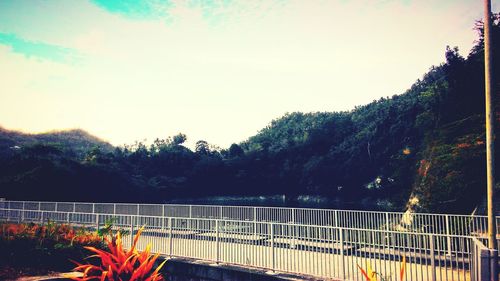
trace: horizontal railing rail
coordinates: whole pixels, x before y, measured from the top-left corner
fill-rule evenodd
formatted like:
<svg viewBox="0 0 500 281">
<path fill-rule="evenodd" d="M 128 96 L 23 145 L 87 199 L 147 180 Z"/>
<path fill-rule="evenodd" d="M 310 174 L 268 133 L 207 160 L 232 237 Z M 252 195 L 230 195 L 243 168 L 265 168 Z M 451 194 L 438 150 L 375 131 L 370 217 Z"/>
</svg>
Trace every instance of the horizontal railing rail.
<svg viewBox="0 0 500 281">
<path fill-rule="evenodd" d="M 448 234 L 485 236 L 487 232 L 487 217 L 478 215 L 439 214 L 394 212 L 321 209 L 275 207 L 231 206 L 197 205 L 165 204 L 98 203 L 70 202 L 6 201 L 0 201 L 0 207 L 11 209 L 58 211 L 127 215 L 147 215 L 175 217 L 223 219 L 299 224 L 320 225 L 343 227 L 351 227 L 363 229 L 382 229 L 389 230 L 393 229 L 406 230 L 410 229 L 416 232 L 422 232 L 440 234 Z M 500 233 L 500 216 L 497 216 L 497 227 Z"/>
<path fill-rule="evenodd" d="M 362 229 L 354 227 L 277 222 L 252 221 L 214 218 L 195 218 L 132 214 L 98 213 L 67 211 L 58 211 L 0 208 L 0 220 L 15 222 L 34 222 L 45 223 L 49 221 L 70 224 L 95 230 L 103 226 L 107 221 L 113 223 L 113 229 L 124 229 L 124 243 L 131 246 L 133 236 L 142 225 L 145 229 L 138 244 L 138 249 L 145 249 L 147 244 L 151 244 L 152 251 L 168 257 L 185 257 L 223 263 L 262 268 L 275 271 L 303 274 L 324 278 L 333 278 L 345 280 L 363 280 L 360 267 L 365 269 L 369 267 L 386 280 L 399 280 L 403 263 L 405 268 L 403 273 L 405 280 L 480 280 L 478 267 L 484 266 L 478 260 L 477 241 L 482 240 L 469 235 L 424 233 L 411 230 L 383 229 Z"/>
</svg>

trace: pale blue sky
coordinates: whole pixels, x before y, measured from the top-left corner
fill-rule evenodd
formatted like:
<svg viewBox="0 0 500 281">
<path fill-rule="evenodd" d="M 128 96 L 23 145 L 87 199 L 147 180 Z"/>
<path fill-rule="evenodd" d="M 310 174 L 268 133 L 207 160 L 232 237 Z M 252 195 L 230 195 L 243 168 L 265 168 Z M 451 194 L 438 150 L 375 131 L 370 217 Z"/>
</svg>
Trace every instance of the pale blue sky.
<svg viewBox="0 0 500 281">
<path fill-rule="evenodd" d="M 233 0 L 205 1 L 199 0 L 95 1 L 0 1 L 0 99 L 0 126 L 30 132 L 40 132 L 55 129 L 82 128 L 115 144 L 131 143 L 135 140 L 162 138 L 181 132 L 187 134 L 191 144 L 200 139 L 224 147 L 244 140 L 286 112 L 334 111 L 347 110 L 378 98 L 402 93 L 431 66 L 443 62 L 445 45 L 458 46 L 464 55 L 468 53 L 476 36 L 473 30 L 474 21 L 481 18 L 481 1 L 471 0 L 368 1 L 328 0 Z M 493 10 L 498 11 L 498 1 L 493 1 Z"/>
</svg>

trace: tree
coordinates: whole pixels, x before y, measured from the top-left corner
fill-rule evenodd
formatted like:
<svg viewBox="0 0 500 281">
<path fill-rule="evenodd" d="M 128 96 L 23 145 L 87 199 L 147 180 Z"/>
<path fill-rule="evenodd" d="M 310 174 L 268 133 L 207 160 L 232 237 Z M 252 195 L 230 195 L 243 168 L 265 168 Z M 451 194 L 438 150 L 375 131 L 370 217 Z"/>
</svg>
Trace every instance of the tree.
<svg viewBox="0 0 500 281">
<path fill-rule="evenodd" d="M 196 142 L 195 147 L 195 153 L 201 155 L 207 156 L 210 154 L 210 150 L 208 142 L 207 142 L 203 140 L 200 140 Z"/>
<path fill-rule="evenodd" d="M 243 150 L 238 144 L 233 143 L 230 147 L 229 150 L 229 157 L 231 158 L 242 157 L 244 155 L 244 151 Z"/>
<path fill-rule="evenodd" d="M 187 136 L 185 134 L 179 133 L 179 134 L 173 137 L 173 144 L 176 145 L 180 145 L 184 143 L 187 139 Z"/>
</svg>

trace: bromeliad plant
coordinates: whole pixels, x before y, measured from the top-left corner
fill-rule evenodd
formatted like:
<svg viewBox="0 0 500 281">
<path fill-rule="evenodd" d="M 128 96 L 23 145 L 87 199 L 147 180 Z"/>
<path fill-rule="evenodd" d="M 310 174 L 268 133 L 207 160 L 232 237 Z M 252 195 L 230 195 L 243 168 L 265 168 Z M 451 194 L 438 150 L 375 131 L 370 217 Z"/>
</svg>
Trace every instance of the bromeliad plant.
<svg viewBox="0 0 500 281">
<path fill-rule="evenodd" d="M 84 264 L 76 263 L 75 271 L 83 273 L 82 277 L 71 278 L 74 280 L 81 281 L 91 280 L 126 281 L 159 281 L 164 279 L 159 272 L 166 261 L 161 264 L 153 271 L 153 267 L 159 255 L 151 255 L 151 246 L 149 243 L 144 252 L 138 252 L 136 246 L 139 238 L 144 228 L 143 226 L 137 233 L 134 238 L 132 247 L 127 251 L 123 248 L 121 235 L 119 231 L 115 236 L 111 236 L 111 239 L 105 238 L 109 251 L 98 249 L 94 247 L 84 247 L 95 254 L 87 258 L 97 258 L 100 264 Z"/>
<path fill-rule="evenodd" d="M 368 265 L 366 272 L 361 266 L 357 265 L 366 281 L 377 281 L 377 275 L 379 275 L 381 280 L 382 281 L 388 280 L 385 278 L 380 274 L 376 272 L 371 269 L 370 265 Z M 406 262 L 406 258 L 407 257 L 403 256 L 401 265 L 400 270 L 400 281 L 403 281 L 405 274 Z"/>
</svg>

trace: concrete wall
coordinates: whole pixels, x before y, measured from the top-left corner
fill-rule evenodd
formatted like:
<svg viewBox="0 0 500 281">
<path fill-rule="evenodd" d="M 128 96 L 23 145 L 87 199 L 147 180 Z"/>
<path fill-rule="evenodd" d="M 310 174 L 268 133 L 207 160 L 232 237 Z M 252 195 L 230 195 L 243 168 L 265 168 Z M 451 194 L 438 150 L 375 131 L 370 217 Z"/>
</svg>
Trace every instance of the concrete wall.
<svg viewBox="0 0 500 281">
<path fill-rule="evenodd" d="M 279 274 L 275 274 L 263 270 L 218 264 L 187 259 L 169 259 L 162 270 L 165 276 L 168 281 L 271 281 L 294 280 L 320 280 L 318 279 L 313 279 L 302 276 Z"/>
</svg>

